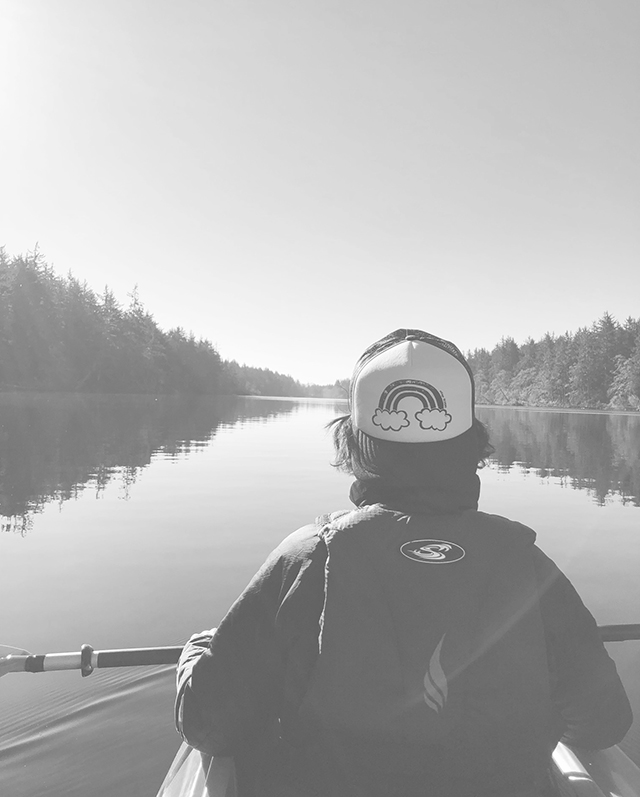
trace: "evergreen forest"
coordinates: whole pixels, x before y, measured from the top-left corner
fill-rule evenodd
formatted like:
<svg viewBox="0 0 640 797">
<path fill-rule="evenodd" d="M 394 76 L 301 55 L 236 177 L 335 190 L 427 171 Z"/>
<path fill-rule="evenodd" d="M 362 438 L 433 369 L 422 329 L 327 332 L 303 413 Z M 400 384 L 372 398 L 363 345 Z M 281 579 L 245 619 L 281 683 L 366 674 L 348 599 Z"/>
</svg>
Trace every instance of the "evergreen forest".
<svg viewBox="0 0 640 797">
<path fill-rule="evenodd" d="M 0 390 L 25 390 L 100 393 L 169 393 L 344 397 L 344 390 L 337 386 L 304 385 L 290 376 L 222 359 L 211 343 L 179 328 L 162 331 L 141 302 L 136 289 L 130 295 L 129 307 L 123 308 L 107 287 L 100 296 L 70 274 L 65 277 L 57 275 L 37 250 L 25 256 L 11 257 L 0 247 Z"/>
<path fill-rule="evenodd" d="M 640 319 L 629 318 L 621 325 L 607 312 L 601 317 L 590 326 L 560 335 L 546 334 L 539 342 L 530 339 L 520 346 L 511 338 L 504 338 L 490 351 L 481 348 L 469 353 L 467 357 L 475 376 L 477 402 L 483 404 L 541 407 L 582 408 L 608 410 L 640 410 Z"/>
<path fill-rule="evenodd" d="M 308 385 L 284 374 L 223 359 L 211 343 L 179 328 L 162 331 L 133 289 L 128 307 L 122 307 L 107 287 L 100 295 L 70 274 L 65 277 L 56 274 L 38 251 L 12 258 L 0 247 L 0 390 L 30 390 L 98 393 L 181 393 L 346 398 L 349 380 L 339 379 L 332 385 Z M 491 350 L 480 348 L 466 354 L 476 379 L 476 396 L 478 404 L 640 411 L 640 319 L 629 318 L 622 324 L 606 313 L 589 327 L 518 344 L 510 337 L 504 338 Z"/>
</svg>

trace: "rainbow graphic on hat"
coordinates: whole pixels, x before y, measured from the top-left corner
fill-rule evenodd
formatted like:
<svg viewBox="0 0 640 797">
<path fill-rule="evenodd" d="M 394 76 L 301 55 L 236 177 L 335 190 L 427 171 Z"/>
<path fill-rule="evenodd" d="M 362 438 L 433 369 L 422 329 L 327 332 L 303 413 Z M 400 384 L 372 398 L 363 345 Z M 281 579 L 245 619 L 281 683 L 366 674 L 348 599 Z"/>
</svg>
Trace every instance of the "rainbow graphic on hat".
<svg viewBox="0 0 640 797">
<path fill-rule="evenodd" d="M 402 379 L 389 384 L 382 393 L 376 410 L 372 418 L 373 423 L 386 431 L 398 431 L 410 425 L 408 414 L 405 410 L 399 409 L 399 405 L 404 399 L 411 398 L 418 399 L 422 405 L 422 409 L 416 412 L 414 416 L 424 430 L 432 429 L 438 431 L 443 431 L 453 418 L 446 410 L 444 399 L 440 391 L 424 381 L 409 379 Z"/>
</svg>

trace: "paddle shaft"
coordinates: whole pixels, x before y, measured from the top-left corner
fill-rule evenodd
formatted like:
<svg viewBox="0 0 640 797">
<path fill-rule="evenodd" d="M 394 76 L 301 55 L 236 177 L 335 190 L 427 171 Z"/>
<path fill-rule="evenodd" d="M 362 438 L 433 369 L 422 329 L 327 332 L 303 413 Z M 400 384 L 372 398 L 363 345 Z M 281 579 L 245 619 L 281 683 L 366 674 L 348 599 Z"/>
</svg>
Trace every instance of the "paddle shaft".
<svg viewBox="0 0 640 797">
<path fill-rule="evenodd" d="M 621 641 L 640 640 L 640 624 L 616 624 L 599 626 L 599 630 L 601 637 L 604 642 L 614 642 Z"/>
<path fill-rule="evenodd" d="M 136 666 L 149 666 L 167 664 L 176 664 L 182 651 L 183 647 L 169 647 L 118 649 L 101 651 L 95 651 L 88 645 L 84 645 L 80 652 L 58 653 L 35 655 L 13 654 L 0 660 L 0 675 L 9 672 L 40 672 L 81 669 L 83 676 L 88 675 L 95 669 Z M 599 625 L 600 636 L 604 642 L 615 642 L 633 640 L 640 640 L 640 624 Z"/>
<path fill-rule="evenodd" d="M 84 645 L 80 652 L 55 653 L 38 655 L 11 655 L 2 660 L 4 672 L 40 672 L 81 669 L 83 675 L 89 675 L 94 669 L 136 666 L 147 666 L 167 664 L 176 664 L 182 651 L 183 647 L 167 647 L 120 649 L 95 651 L 88 645 Z"/>
</svg>

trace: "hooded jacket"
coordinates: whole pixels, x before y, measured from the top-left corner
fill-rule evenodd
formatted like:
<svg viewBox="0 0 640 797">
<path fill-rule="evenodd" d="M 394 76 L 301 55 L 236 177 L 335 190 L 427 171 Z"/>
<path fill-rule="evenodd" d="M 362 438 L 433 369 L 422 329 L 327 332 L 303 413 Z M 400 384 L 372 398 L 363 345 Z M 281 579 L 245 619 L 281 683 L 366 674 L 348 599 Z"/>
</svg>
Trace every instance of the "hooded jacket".
<svg viewBox="0 0 640 797">
<path fill-rule="evenodd" d="M 543 778 L 551 750 L 560 738 L 571 744 L 600 749 L 619 742 L 631 724 L 630 707 L 614 666 L 600 641 L 595 621 L 560 570 L 535 545 L 535 532 L 520 524 L 457 505 L 447 511 L 440 496 L 413 489 L 409 496 L 368 481 L 351 491 L 357 510 L 331 515 L 293 534 L 273 553 L 213 634 L 196 635 L 186 647 L 178 668 L 177 725 L 187 742 L 208 753 L 236 756 L 246 794 L 349 797 L 423 794 L 426 786 L 438 795 L 512 794 Z"/>
</svg>

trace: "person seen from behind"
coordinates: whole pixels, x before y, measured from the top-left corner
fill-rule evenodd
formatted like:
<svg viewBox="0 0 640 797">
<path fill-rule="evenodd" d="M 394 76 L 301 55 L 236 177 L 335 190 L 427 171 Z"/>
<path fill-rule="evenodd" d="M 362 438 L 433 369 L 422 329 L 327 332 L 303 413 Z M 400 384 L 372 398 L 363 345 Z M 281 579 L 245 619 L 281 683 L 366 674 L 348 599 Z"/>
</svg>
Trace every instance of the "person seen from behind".
<svg viewBox="0 0 640 797">
<path fill-rule="evenodd" d="M 349 414 L 332 422 L 337 465 L 355 476 L 349 496 L 356 508 L 324 516 L 290 535 L 270 556 L 215 631 L 193 635 L 178 664 L 177 727 L 188 742 L 205 753 L 235 757 L 240 797 L 530 797 L 547 794 L 550 756 L 558 741 L 598 750 L 619 743 L 632 723 L 631 709 L 614 664 L 603 646 L 594 619 L 567 578 L 535 544 L 536 532 L 518 522 L 478 511 L 480 484 L 477 471 L 492 450 L 485 427 L 475 418 L 473 377 L 467 362 L 454 344 L 419 330 L 398 329 L 370 346 L 358 361 L 351 381 Z"/>
</svg>

